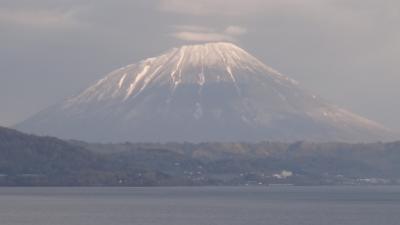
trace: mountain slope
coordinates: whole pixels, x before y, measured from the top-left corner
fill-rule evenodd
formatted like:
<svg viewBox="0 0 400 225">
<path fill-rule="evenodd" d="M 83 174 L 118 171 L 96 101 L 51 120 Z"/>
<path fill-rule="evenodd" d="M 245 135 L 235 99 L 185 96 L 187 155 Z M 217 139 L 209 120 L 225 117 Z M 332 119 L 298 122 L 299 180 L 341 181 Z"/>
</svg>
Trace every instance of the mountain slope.
<svg viewBox="0 0 400 225">
<path fill-rule="evenodd" d="M 157 166 L 163 165 L 163 160 L 176 160 L 176 154 L 166 150 L 162 151 L 133 149 L 131 151 L 136 154 L 135 158 L 127 159 L 119 158 L 111 154 L 107 156 L 88 150 L 84 147 L 74 143 L 51 137 L 41 137 L 33 135 L 28 135 L 11 129 L 0 127 L 0 186 L 143 186 L 166 185 L 188 185 L 192 183 L 176 175 L 172 177 L 158 170 Z"/>
<path fill-rule="evenodd" d="M 0 127 L 0 174 L 7 176 L 7 181 L 0 180 L 0 184 L 17 185 L 23 185 L 27 184 L 31 185 L 40 184 L 60 184 L 64 185 L 77 184 L 78 177 L 82 177 L 82 174 L 93 169 L 100 169 L 102 160 L 89 151 L 79 147 L 72 145 L 65 141 L 56 138 L 48 137 L 40 137 L 24 134 L 11 129 Z"/>
<path fill-rule="evenodd" d="M 128 186 L 161 186 L 172 185 L 176 186 L 195 185 L 264 185 L 282 183 L 298 185 L 363 184 L 399 184 L 400 154 L 400 142 L 392 143 L 359 144 L 325 143 L 320 144 L 303 142 L 289 143 L 280 143 L 266 142 L 250 144 L 246 143 L 223 143 L 179 144 L 175 143 L 163 144 L 93 144 L 77 141 L 65 141 L 55 138 L 29 135 L 5 128 L 0 127 L 0 186 Z"/>
<path fill-rule="evenodd" d="M 333 105 L 302 89 L 297 82 L 267 66 L 242 49 L 230 43 L 209 43 L 209 44 L 186 46 L 170 50 L 155 58 L 150 58 L 114 71 L 80 94 L 42 112 L 18 125 L 18 129 L 39 134 L 50 134 L 60 137 L 104 142 L 113 141 L 140 141 L 144 142 L 189 141 L 195 142 L 218 141 L 259 141 L 263 140 L 284 141 L 306 140 L 315 141 L 375 141 L 388 139 L 390 132 L 376 123 Z"/>
</svg>

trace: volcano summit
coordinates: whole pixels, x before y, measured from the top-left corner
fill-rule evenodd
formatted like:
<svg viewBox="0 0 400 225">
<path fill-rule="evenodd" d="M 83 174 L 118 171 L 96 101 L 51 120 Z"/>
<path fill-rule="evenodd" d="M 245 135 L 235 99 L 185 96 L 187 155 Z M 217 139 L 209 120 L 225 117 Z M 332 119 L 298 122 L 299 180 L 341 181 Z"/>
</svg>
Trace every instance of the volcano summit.
<svg viewBox="0 0 400 225">
<path fill-rule="evenodd" d="M 102 142 L 112 142 L 129 141 L 150 142 L 187 141 L 191 142 L 230 141 L 295 141 L 299 140 L 318 141 L 376 141 L 389 139 L 390 132 L 380 125 L 329 103 L 301 88 L 297 82 L 267 66 L 244 50 L 230 43 L 209 43 L 207 44 L 186 46 L 172 49 L 159 56 L 147 59 L 114 71 L 80 94 L 48 109 L 17 125 L 20 130 L 38 134 L 53 135 L 63 138 Z"/>
</svg>

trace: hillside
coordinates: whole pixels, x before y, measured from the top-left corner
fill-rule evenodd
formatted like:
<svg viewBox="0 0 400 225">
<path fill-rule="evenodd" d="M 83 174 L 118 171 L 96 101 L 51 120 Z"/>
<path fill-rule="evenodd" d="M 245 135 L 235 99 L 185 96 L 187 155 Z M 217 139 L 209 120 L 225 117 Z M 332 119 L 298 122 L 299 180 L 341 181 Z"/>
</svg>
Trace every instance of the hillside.
<svg viewBox="0 0 400 225">
<path fill-rule="evenodd" d="M 164 174 L 138 168 L 124 168 L 113 162 L 108 158 L 62 140 L 50 137 L 41 137 L 25 134 L 6 128 L 0 128 L 0 185 L 34 186 L 39 185 L 64 186 L 76 186 L 119 185 L 123 179 L 126 185 L 135 186 L 150 186 L 162 184 L 168 177 Z M 139 178 L 137 174 L 141 174 Z"/>
<path fill-rule="evenodd" d="M 400 184 L 400 142 L 392 143 L 358 144 L 330 143 L 319 144 L 303 142 L 290 143 L 262 142 L 256 144 L 244 143 L 206 143 L 198 144 L 184 143 L 154 144 L 135 144 L 131 143 L 113 144 L 94 144 L 77 141 L 65 141 L 50 137 L 42 137 L 24 134 L 7 128 L 0 128 L 0 186 L 134 186 L 241 185 L 259 185 L 282 184 L 305 185 L 376 184 Z"/>
<path fill-rule="evenodd" d="M 231 43 L 207 43 L 198 45 L 189 45 L 171 49 L 157 56 L 117 69 L 95 83 L 82 92 L 50 108 L 46 109 L 16 126 L 19 130 L 42 135 L 50 135 L 66 139 L 77 139 L 92 142 L 121 142 L 125 141 L 138 142 L 241 142 L 278 141 L 291 142 L 301 140 L 316 142 L 336 141 L 355 142 L 364 142 L 393 140 L 396 135 L 377 123 L 350 112 L 331 103 L 311 92 L 303 89 L 299 83 L 268 66 L 241 48 Z"/>
</svg>

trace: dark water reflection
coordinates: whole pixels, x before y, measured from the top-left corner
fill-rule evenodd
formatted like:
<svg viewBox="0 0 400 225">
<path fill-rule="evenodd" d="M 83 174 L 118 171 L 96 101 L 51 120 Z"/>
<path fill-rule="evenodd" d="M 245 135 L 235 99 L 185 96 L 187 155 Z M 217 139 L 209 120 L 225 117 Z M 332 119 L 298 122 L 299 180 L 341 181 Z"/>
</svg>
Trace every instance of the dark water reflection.
<svg viewBox="0 0 400 225">
<path fill-rule="evenodd" d="M 201 187 L 191 188 L 176 187 L 172 188 L 0 188 L 0 225 L 171 225 L 400 225 L 400 187 L 256 187 Z"/>
</svg>

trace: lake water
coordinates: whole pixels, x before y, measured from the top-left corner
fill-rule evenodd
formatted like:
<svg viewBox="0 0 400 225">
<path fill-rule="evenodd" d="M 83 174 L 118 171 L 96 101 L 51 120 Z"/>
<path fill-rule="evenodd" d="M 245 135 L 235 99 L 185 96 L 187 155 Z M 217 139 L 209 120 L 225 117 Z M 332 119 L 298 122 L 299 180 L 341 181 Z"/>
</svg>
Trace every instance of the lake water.
<svg viewBox="0 0 400 225">
<path fill-rule="evenodd" d="M 206 187 L 186 188 L 179 187 L 175 188 L 0 188 L 0 225 L 400 225 L 400 187 Z"/>
</svg>

